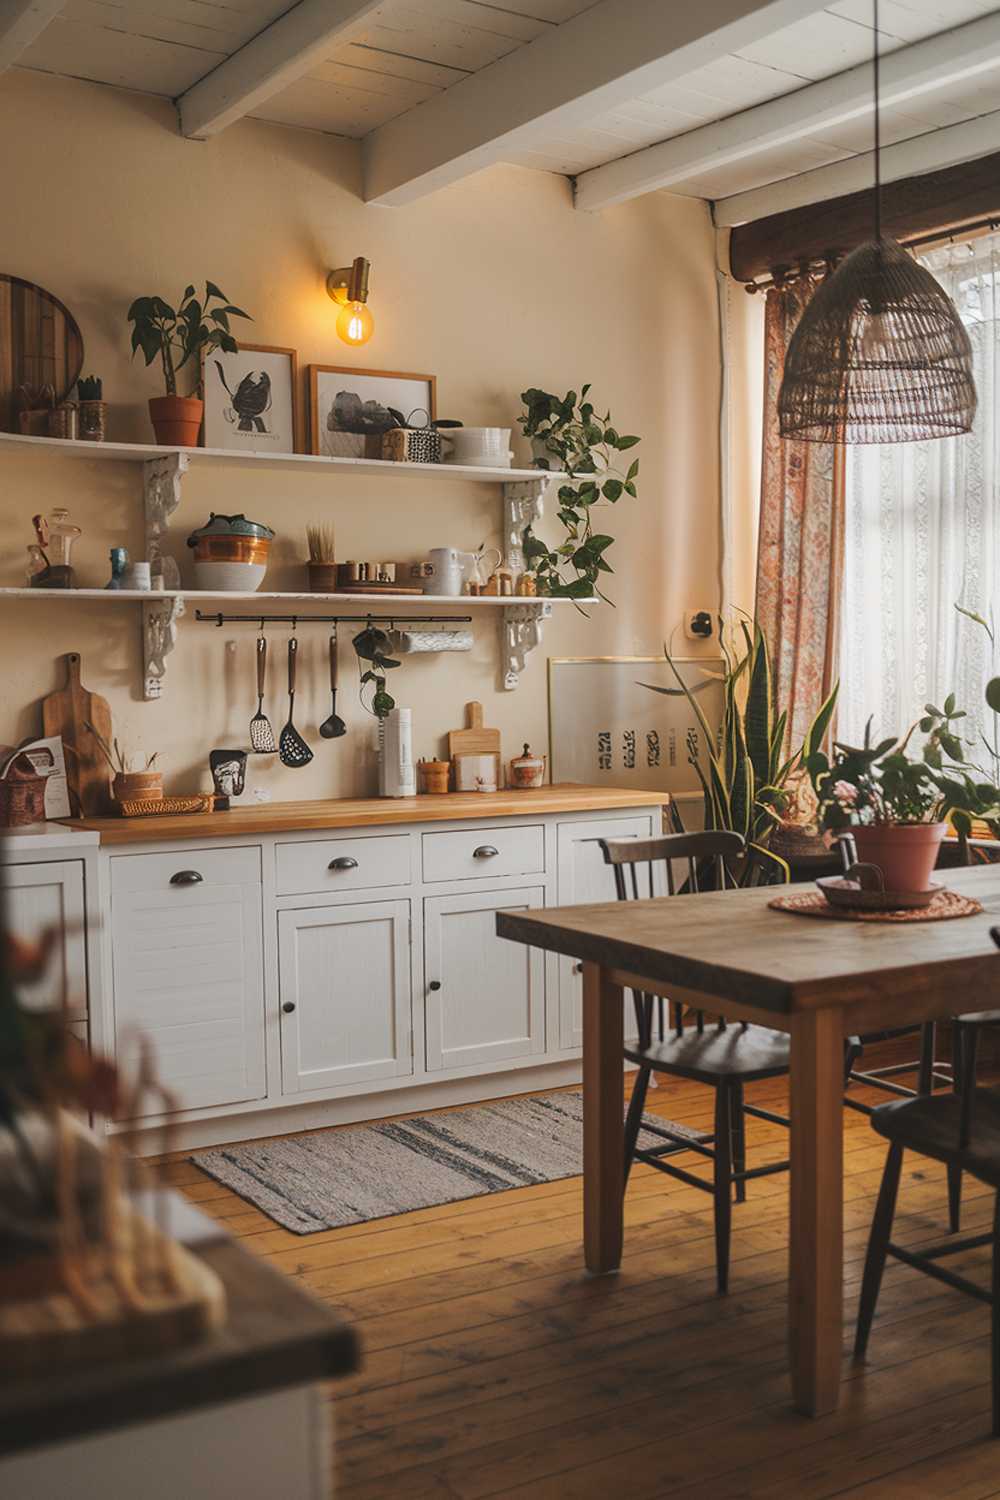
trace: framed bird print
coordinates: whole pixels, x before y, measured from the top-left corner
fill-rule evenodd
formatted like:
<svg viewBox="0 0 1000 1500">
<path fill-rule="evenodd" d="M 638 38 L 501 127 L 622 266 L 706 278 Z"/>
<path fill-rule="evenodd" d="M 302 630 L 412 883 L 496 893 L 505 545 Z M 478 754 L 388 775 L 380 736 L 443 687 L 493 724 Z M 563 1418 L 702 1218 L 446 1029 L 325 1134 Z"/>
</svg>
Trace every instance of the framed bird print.
<svg viewBox="0 0 1000 1500">
<path fill-rule="evenodd" d="M 298 377 L 296 350 L 243 343 L 235 354 L 215 350 L 202 359 L 205 408 L 202 443 L 207 448 L 290 454 L 301 451 L 299 436 Z"/>
</svg>

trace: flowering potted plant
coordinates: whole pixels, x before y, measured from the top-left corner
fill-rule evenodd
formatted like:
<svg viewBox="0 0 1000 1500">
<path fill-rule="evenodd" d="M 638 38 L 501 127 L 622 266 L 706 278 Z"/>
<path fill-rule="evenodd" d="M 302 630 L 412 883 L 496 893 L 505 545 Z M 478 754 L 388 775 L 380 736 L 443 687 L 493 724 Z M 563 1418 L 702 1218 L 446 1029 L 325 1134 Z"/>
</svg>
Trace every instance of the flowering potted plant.
<svg viewBox="0 0 1000 1500">
<path fill-rule="evenodd" d="M 871 720 L 867 723 L 863 746 L 854 747 L 835 741 L 831 760 L 823 750 L 814 748 L 805 761 L 818 802 L 820 825 L 829 832 L 852 831 L 861 861 L 880 867 L 887 891 L 905 892 L 926 891 L 950 820 L 960 834 L 967 834 L 973 817 L 1000 820 L 1000 792 L 975 766 L 966 765 L 963 744 L 955 728 L 966 713 L 956 709 L 954 693 L 949 695 L 941 709 L 927 703 L 924 715 L 900 741 L 893 735 L 872 745 Z M 917 729 L 927 737 L 918 758 L 909 754 L 910 741 Z"/>
</svg>

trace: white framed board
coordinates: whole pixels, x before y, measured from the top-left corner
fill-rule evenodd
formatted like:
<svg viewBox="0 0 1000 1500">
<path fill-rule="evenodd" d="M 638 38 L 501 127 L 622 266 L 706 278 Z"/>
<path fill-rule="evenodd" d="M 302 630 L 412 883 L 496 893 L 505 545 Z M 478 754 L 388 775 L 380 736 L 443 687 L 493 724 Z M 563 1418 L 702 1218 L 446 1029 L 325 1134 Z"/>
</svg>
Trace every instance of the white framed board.
<svg viewBox="0 0 1000 1500">
<path fill-rule="evenodd" d="M 683 803 L 702 803 L 701 783 L 689 759 L 689 739 L 697 749 L 705 738 L 694 712 L 663 655 L 652 657 L 549 658 L 548 670 L 550 749 L 553 782 L 576 782 L 590 785 L 670 792 Z M 716 736 L 723 716 L 723 661 L 719 657 L 674 659 L 683 680 L 697 696 L 702 713 Z M 671 690 L 667 694 L 651 691 L 644 683 Z"/>
</svg>

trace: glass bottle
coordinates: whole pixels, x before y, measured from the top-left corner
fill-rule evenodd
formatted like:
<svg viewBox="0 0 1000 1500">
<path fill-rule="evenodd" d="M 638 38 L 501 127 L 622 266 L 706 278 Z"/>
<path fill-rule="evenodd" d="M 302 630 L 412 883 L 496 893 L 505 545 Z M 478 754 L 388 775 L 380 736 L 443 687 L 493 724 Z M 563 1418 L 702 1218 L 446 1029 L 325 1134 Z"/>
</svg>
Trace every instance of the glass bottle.
<svg viewBox="0 0 1000 1500">
<path fill-rule="evenodd" d="M 51 564 L 69 569 L 72 565 L 72 550 L 74 544 L 81 534 L 81 528 L 70 521 L 69 511 L 64 508 L 57 508 L 52 511 L 49 531 L 50 541 L 49 555 Z"/>
<path fill-rule="evenodd" d="M 26 582 L 29 587 L 35 586 L 35 580 L 49 569 L 41 548 L 38 544 L 30 544 L 27 548 L 28 558 L 26 569 Z"/>
</svg>

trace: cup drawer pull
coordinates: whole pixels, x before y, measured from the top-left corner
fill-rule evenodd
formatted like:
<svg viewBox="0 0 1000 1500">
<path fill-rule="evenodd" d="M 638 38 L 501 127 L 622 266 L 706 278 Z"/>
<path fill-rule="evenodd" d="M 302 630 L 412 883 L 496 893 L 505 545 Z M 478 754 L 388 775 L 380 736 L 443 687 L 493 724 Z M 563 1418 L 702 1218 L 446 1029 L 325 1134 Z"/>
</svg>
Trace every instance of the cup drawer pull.
<svg viewBox="0 0 1000 1500">
<path fill-rule="evenodd" d="M 203 882 L 203 877 L 197 870 L 181 870 L 174 874 L 170 879 L 170 884 L 174 886 L 192 886 Z"/>
<path fill-rule="evenodd" d="M 497 856 L 499 852 L 496 847 L 489 845 L 480 845 L 473 852 L 473 857 L 477 859 L 489 859 Z"/>
<path fill-rule="evenodd" d="M 358 860 L 350 856 L 340 856 L 329 862 L 328 869 L 335 872 L 352 870 L 358 868 Z"/>
</svg>

